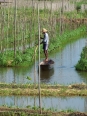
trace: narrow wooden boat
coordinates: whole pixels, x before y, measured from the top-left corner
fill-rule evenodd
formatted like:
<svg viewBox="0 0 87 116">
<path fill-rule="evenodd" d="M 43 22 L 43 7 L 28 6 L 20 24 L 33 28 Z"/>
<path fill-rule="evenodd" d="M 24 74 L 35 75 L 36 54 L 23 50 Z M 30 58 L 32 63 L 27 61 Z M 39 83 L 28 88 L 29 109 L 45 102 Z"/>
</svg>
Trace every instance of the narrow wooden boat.
<svg viewBox="0 0 87 116">
<path fill-rule="evenodd" d="M 52 69 L 54 66 L 54 61 L 50 59 L 51 60 L 46 61 L 42 61 L 40 64 L 40 68 L 43 70 Z"/>
</svg>

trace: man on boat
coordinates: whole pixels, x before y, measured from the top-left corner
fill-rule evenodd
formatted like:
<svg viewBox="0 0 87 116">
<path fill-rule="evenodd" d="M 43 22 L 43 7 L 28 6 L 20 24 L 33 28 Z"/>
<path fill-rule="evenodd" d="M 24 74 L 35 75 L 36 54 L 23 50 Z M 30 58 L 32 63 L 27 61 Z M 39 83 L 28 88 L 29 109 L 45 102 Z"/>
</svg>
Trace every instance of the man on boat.
<svg viewBox="0 0 87 116">
<path fill-rule="evenodd" d="M 41 40 L 42 38 L 43 40 L 41 43 L 43 44 L 43 48 L 45 56 L 45 61 L 48 61 L 48 50 L 49 38 L 48 31 L 44 28 L 43 27 L 42 32 L 44 36 L 43 39 L 41 36 Z"/>
</svg>

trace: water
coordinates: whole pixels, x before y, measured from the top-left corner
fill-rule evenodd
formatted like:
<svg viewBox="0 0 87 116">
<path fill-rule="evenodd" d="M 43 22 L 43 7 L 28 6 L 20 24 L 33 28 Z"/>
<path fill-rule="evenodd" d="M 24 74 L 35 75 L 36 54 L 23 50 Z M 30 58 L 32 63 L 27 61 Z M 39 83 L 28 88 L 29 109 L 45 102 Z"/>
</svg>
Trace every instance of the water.
<svg viewBox="0 0 87 116">
<path fill-rule="evenodd" d="M 54 84 L 55 83 L 63 84 L 66 85 L 74 83 L 80 83 L 84 82 L 87 83 L 87 74 L 86 72 L 82 72 L 76 71 L 74 66 L 75 66 L 80 58 L 80 53 L 81 55 L 82 50 L 86 43 L 86 39 L 85 38 L 81 38 L 81 39 L 75 41 L 71 43 L 70 43 L 66 46 L 59 52 L 53 53 L 55 54 L 50 55 L 50 58 L 54 60 L 55 64 L 53 69 L 48 71 L 42 71 L 41 74 L 41 83 L 46 83 L 46 84 L 50 83 Z M 43 97 L 41 98 L 42 106 L 43 107 L 47 109 L 50 108 L 58 111 L 71 109 L 71 110 L 83 112 L 87 113 L 87 97 L 80 97 L 76 96 L 78 97 Z M 0 68 L 0 82 L 5 83 L 29 83 L 27 82 L 33 83 L 34 81 L 34 73 L 35 75 L 34 69 L 34 65 L 31 67 L 5 68 Z M 38 107 L 39 105 L 39 99 L 38 97 L 26 96 L 0 96 L 0 106 L 5 105 L 12 107 L 16 107 L 25 108 L 31 106 L 31 107 L 35 106 Z M 38 71 L 37 69 L 36 72 L 36 82 L 38 82 Z M 27 80 L 26 78 L 27 76 L 31 77 L 31 80 Z M 36 63 L 36 68 L 38 69 L 38 60 Z M 43 59 L 42 57 L 41 61 Z"/>
<path fill-rule="evenodd" d="M 63 110 L 66 110 L 70 109 L 70 110 L 83 112 L 87 113 L 87 97 L 63 97 L 65 98 L 57 97 L 42 97 L 41 99 L 42 103 L 42 107 L 44 107 L 46 109 L 52 108 L 50 109 L 59 111 Z M 38 97 L 26 96 L 1 96 L 0 99 L 0 106 L 5 105 L 11 107 L 13 107 L 26 108 L 30 106 L 32 107 L 34 106 L 38 107 L 39 106 L 38 102 L 39 103 Z"/>
<path fill-rule="evenodd" d="M 53 53 L 55 54 L 50 55 L 50 58 L 55 61 L 54 69 L 47 71 L 42 71 L 41 74 L 41 83 L 52 84 L 56 83 L 66 85 L 76 83 L 80 83 L 84 82 L 87 83 L 87 74 L 86 72 L 82 72 L 76 71 L 74 66 L 75 66 L 80 58 L 80 53 L 81 55 L 82 50 L 86 43 L 86 39 L 84 38 L 82 38 L 80 39 L 70 43 L 66 46 L 59 52 Z M 0 71 L 0 82 L 5 83 L 33 83 L 34 81 L 34 76 L 36 73 L 36 82 L 38 82 L 38 60 L 36 63 L 36 72 L 35 74 L 34 65 L 31 67 L 24 67 L 8 68 L 2 68 L 1 66 Z M 27 80 L 26 78 L 27 76 L 31 78 L 31 80 Z M 43 59 L 44 58 L 40 59 L 43 60 Z"/>
<path fill-rule="evenodd" d="M 61 53 L 54 54 L 54 58 L 53 56 L 55 63 L 56 61 L 55 66 L 54 68 L 55 72 L 53 76 L 53 79 L 52 77 L 50 82 L 56 82 L 62 84 L 66 84 L 64 85 L 68 84 L 77 83 L 87 82 L 86 80 L 87 74 L 86 72 L 82 73 L 83 72 L 78 72 L 75 70 L 75 66 L 80 58 L 80 53 L 81 55 L 82 50 L 85 45 L 86 40 L 85 39 L 82 39 L 78 40 L 75 42 L 69 44 L 61 51 L 59 52 Z M 84 79 L 83 77 L 84 75 Z M 81 74 L 83 75 L 80 75 Z"/>
</svg>

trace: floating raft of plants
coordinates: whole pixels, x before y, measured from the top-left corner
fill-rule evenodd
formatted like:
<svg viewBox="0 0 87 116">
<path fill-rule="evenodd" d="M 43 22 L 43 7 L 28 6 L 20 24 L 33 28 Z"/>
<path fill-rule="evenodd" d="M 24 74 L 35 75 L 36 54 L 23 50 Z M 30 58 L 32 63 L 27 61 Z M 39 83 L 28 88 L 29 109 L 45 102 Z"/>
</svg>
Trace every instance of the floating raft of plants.
<svg viewBox="0 0 87 116">
<path fill-rule="evenodd" d="M 41 95 L 44 96 L 78 96 L 76 95 L 81 96 L 87 96 L 87 85 L 83 83 L 81 84 L 75 84 L 66 86 L 60 85 L 51 85 L 41 84 Z M 1 96 L 6 95 L 30 95 L 34 96 L 32 95 L 38 96 L 38 85 L 30 84 L 19 84 L 21 85 L 13 84 L 0 84 L 0 95 L 3 95 Z"/>
</svg>

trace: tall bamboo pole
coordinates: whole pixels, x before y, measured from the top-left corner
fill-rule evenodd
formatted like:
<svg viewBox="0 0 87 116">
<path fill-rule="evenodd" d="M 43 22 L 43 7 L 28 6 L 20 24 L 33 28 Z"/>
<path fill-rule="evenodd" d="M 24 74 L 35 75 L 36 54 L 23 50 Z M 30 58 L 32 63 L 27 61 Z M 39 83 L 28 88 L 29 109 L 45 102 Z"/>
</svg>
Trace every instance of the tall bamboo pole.
<svg viewBox="0 0 87 116">
<path fill-rule="evenodd" d="M 2 22 L 1 18 L 2 20 L 2 15 L 1 6 L 1 2 L 0 5 L 0 21 L 1 22 Z M 1 35 L 2 29 L 1 30 L 2 25 L 0 22 L 0 31 L 0 35 Z M 2 41 L 1 40 L 2 36 L 0 39 L 0 41 Z M 0 43 L 0 47 L 1 46 L 1 42 Z M 0 49 L 1 51 L 1 48 Z"/>
<path fill-rule="evenodd" d="M 4 29 L 5 26 L 6 26 L 5 23 L 5 14 L 6 16 L 5 11 L 5 0 L 4 1 L 4 7 L 3 11 L 4 9 L 3 14 L 3 18 L 4 22 L 3 20 L 4 24 L 3 26 L 4 26 L 3 28 Z M 5 31 L 3 30 L 3 39 L 2 42 L 3 43 L 4 39 L 5 41 Z M 2 53 L 4 49 L 3 45 L 3 44 L 2 44 Z M 6 41 L 5 44 L 6 46 Z"/>
<path fill-rule="evenodd" d="M 10 5 L 8 3 L 8 9 L 7 13 L 8 11 L 7 23 L 7 38 L 6 36 L 7 40 L 6 38 L 7 45 L 6 43 L 7 50 L 8 48 L 8 40 L 9 32 L 8 34 L 9 28 L 9 13 Z M 9 2 L 9 1 L 8 0 L 8 2 Z M 6 52 L 7 52 L 7 51 L 6 50 Z"/>
<path fill-rule="evenodd" d="M 17 0 L 15 0 L 15 4 L 14 11 L 14 59 L 16 55 L 16 19 L 17 7 Z"/>
<path fill-rule="evenodd" d="M 63 15 L 64 9 L 64 0 L 62 0 L 62 8 L 61 12 Z"/>
<path fill-rule="evenodd" d="M 3 8 L 1 8 L 1 12 L 2 16 L 1 14 L 2 18 L 1 21 L 2 19 L 1 24 L 1 52 L 3 52 L 3 42 L 5 35 L 4 37 L 4 33 L 5 21 L 5 7 Z M 4 7 L 5 5 L 5 0 L 4 1 Z"/>
<path fill-rule="evenodd" d="M 60 10 L 60 36 L 62 33 L 62 24 L 61 13 L 61 8 Z"/>
<path fill-rule="evenodd" d="M 0 45 L 0 49 L 2 53 L 2 44 L 3 36 L 4 24 L 3 12 L 3 8 L 1 6 L 1 18 L 2 16 L 1 21 L 1 34 Z"/>
<path fill-rule="evenodd" d="M 39 95 L 39 103 L 40 113 L 42 113 L 41 106 L 41 96 L 40 83 L 40 26 L 39 13 L 39 3 L 38 6 L 38 30 L 39 36 L 38 40 L 39 48 L 39 70 L 38 83 Z"/>
<path fill-rule="evenodd" d="M 45 7 L 46 9 L 45 0 L 44 1 L 44 18 L 45 16 L 45 9 L 46 11 Z"/>
<path fill-rule="evenodd" d="M 26 12 L 25 7 L 25 5 L 23 5 L 23 11 L 24 15 L 23 22 L 23 27 L 22 31 L 24 32 L 22 32 L 23 34 L 22 38 L 23 36 L 22 40 L 23 38 L 23 44 L 22 42 L 23 46 L 23 51 L 25 51 L 26 47 L 25 46 L 26 42 L 25 44 L 25 36 L 26 24 L 25 26 L 26 21 L 25 10 Z"/>
<path fill-rule="evenodd" d="M 64 5 L 64 0 L 60 1 L 62 2 L 62 6 L 60 12 L 60 34 L 62 34 L 63 30 L 63 19 L 64 7 L 63 9 Z"/>
</svg>

